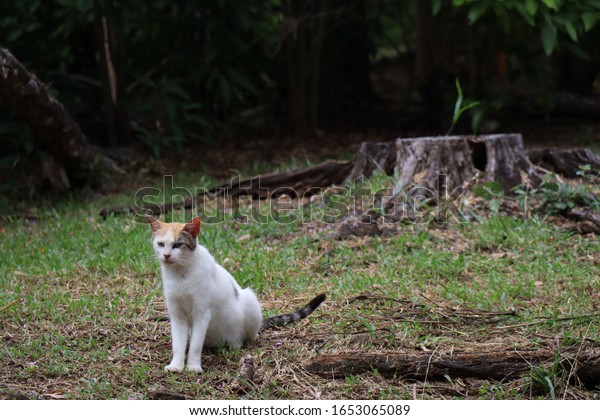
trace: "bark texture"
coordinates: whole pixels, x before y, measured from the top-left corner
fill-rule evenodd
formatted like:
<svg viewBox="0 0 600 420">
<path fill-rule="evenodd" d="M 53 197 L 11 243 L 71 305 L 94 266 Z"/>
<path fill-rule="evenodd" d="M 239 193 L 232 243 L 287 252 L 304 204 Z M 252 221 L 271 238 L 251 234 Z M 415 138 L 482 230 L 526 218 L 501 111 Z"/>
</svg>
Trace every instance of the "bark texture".
<svg viewBox="0 0 600 420">
<path fill-rule="evenodd" d="M 540 178 L 527 157 L 520 134 L 498 134 L 483 136 L 465 136 L 402 138 L 396 140 L 396 167 L 399 178 L 395 190 L 398 192 L 416 187 L 424 187 L 430 189 L 444 188 L 448 191 L 463 187 L 474 179 L 475 175 L 480 172 L 484 180 L 500 183 L 507 194 L 514 187 L 520 184 L 530 182 L 536 183 Z M 444 175 L 445 185 L 439 185 L 440 175 Z"/>
<path fill-rule="evenodd" d="M 375 143 L 363 142 L 359 148 L 357 156 L 353 162 L 352 168 L 343 183 L 345 185 L 361 177 L 370 177 L 375 170 L 380 170 L 389 175 L 393 174 L 396 161 L 396 152 L 394 142 L 387 142 Z"/>
<path fill-rule="evenodd" d="M 285 193 L 291 197 L 302 197 L 313 189 L 317 190 L 337 184 L 341 184 L 352 167 L 352 162 L 344 161 L 327 161 L 320 164 L 306 168 L 283 172 L 265 174 L 241 180 L 236 179 L 212 189 L 210 193 L 232 197 L 243 195 L 251 195 L 255 198 L 265 198 L 280 195 Z"/>
<path fill-rule="evenodd" d="M 570 149 L 558 149 L 552 148 L 550 149 L 539 149 L 530 151 L 529 155 L 532 162 L 536 165 L 569 178 L 573 178 L 577 177 L 577 173 L 582 165 L 589 165 L 592 171 L 596 171 L 600 170 L 600 156 L 594 154 L 591 150 L 586 148 Z"/>
</svg>

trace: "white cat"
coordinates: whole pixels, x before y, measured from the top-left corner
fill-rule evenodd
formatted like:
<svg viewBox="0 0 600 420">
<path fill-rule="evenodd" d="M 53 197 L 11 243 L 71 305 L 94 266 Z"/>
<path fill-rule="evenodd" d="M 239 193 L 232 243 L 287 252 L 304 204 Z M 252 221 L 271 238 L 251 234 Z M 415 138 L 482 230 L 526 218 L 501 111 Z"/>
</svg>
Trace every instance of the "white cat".
<svg viewBox="0 0 600 420">
<path fill-rule="evenodd" d="M 203 346 L 219 346 L 228 345 L 235 348 L 241 347 L 245 342 L 255 339 L 261 329 L 282 325 L 302 319 L 314 311 L 325 299 L 325 294 L 318 295 L 308 304 L 294 313 L 267 318 L 263 322 L 261 307 L 255 294 L 250 288 L 242 289 L 228 271 L 214 261 L 207 249 L 197 243 L 201 222 L 197 217 L 186 224 L 180 223 L 165 223 L 147 214 L 152 231 L 154 251 L 161 265 L 163 288 L 171 324 L 173 356 L 172 361 L 164 368 L 169 371 L 180 372 L 184 369 L 186 348 L 189 336 L 189 347 L 187 363 L 187 369 L 193 372 L 201 372 L 201 354 Z"/>
</svg>

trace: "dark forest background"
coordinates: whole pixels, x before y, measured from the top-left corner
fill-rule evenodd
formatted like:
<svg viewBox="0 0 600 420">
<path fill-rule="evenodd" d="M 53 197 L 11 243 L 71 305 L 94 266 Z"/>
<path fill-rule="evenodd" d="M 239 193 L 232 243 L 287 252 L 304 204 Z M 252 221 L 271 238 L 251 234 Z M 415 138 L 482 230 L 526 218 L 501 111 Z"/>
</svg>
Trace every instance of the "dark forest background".
<svg viewBox="0 0 600 420">
<path fill-rule="evenodd" d="M 443 135 L 450 125 L 456 96 L 456 80 L 460 81 L 466 102 L 479 101 L 461 120 L 455 131 L 479 133 L 510 127 L 511 122 L 533 119 L 546 121 L 556 114 L 598 119 L 600 83 L 600 0 L 370 0 L 157 0 L 141 1 L 109 0 L 32 0 L 0 2 L 0 46 L 7 49 L 52 90 L 81 128 L 90 143 L 106 149 L 127 146 L 157 158 L 166 153 L 183 153 L 188 147 L 222 147 L 229 142 L 263 136 L 308 139 L 324 133 L 381 129 L 399 133 L 418 132 Z M 3 190 L 32 183 L 31 174 L 51 154 L 18 114 L 0 97 L 0 168 Z"/>
</svg>

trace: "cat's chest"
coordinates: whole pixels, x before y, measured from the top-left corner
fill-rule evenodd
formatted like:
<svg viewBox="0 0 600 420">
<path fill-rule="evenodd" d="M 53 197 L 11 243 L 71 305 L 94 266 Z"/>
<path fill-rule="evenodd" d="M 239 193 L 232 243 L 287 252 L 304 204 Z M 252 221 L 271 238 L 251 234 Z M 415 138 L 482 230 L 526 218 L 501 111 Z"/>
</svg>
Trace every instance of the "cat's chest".
<svg viewBox="0 0 600 420">
<path fill-rule="evenodd" d="M 173 309 L 177 309 L 186 313 L 192 313 L 200 307 L 205 305 L 204 296 L 199 285 L 195 282 L 187 280 L 185 281 L 172 281 L 166 280 L 164 283 L 164 293 L 168 306 Z"/>
<path fill-rule="evenodd" d="M 196 296 L 201 290 L 201 285 L 197 278 L 190 276 L 172 275 L 163 276 L 163 286 L 166 297 L 181 298 Z"/>
</svg>

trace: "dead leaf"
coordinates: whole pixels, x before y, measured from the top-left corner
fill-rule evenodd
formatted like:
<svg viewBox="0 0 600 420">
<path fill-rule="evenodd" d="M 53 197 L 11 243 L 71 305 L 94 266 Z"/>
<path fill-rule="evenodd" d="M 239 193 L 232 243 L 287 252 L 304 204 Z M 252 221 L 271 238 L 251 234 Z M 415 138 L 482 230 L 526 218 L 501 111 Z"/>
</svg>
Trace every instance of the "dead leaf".
<svg viewBox="0 0 600 420">
<path fill-rule="evenodd" d="M 236 240 L 239 242 L 243 242 L 247 241 L 251 239 L 251 235 L 250 234 L 246 234 L 241 236 Z"/>
<path fill-rule="evenodd" d="M 508 253 L 506 252 L 498 252 L 490 254 L 490 257 L 495 258 L 504 258 L 508 256 Z"/>
<path fill-rule="evenodd" d="M 52 399 L 65 399 L 64 392 L 63 394 L 62 391 L 59 393 L 50 393 L 44 394 L 44 398 L 45 397 Z"/>
</svg>

